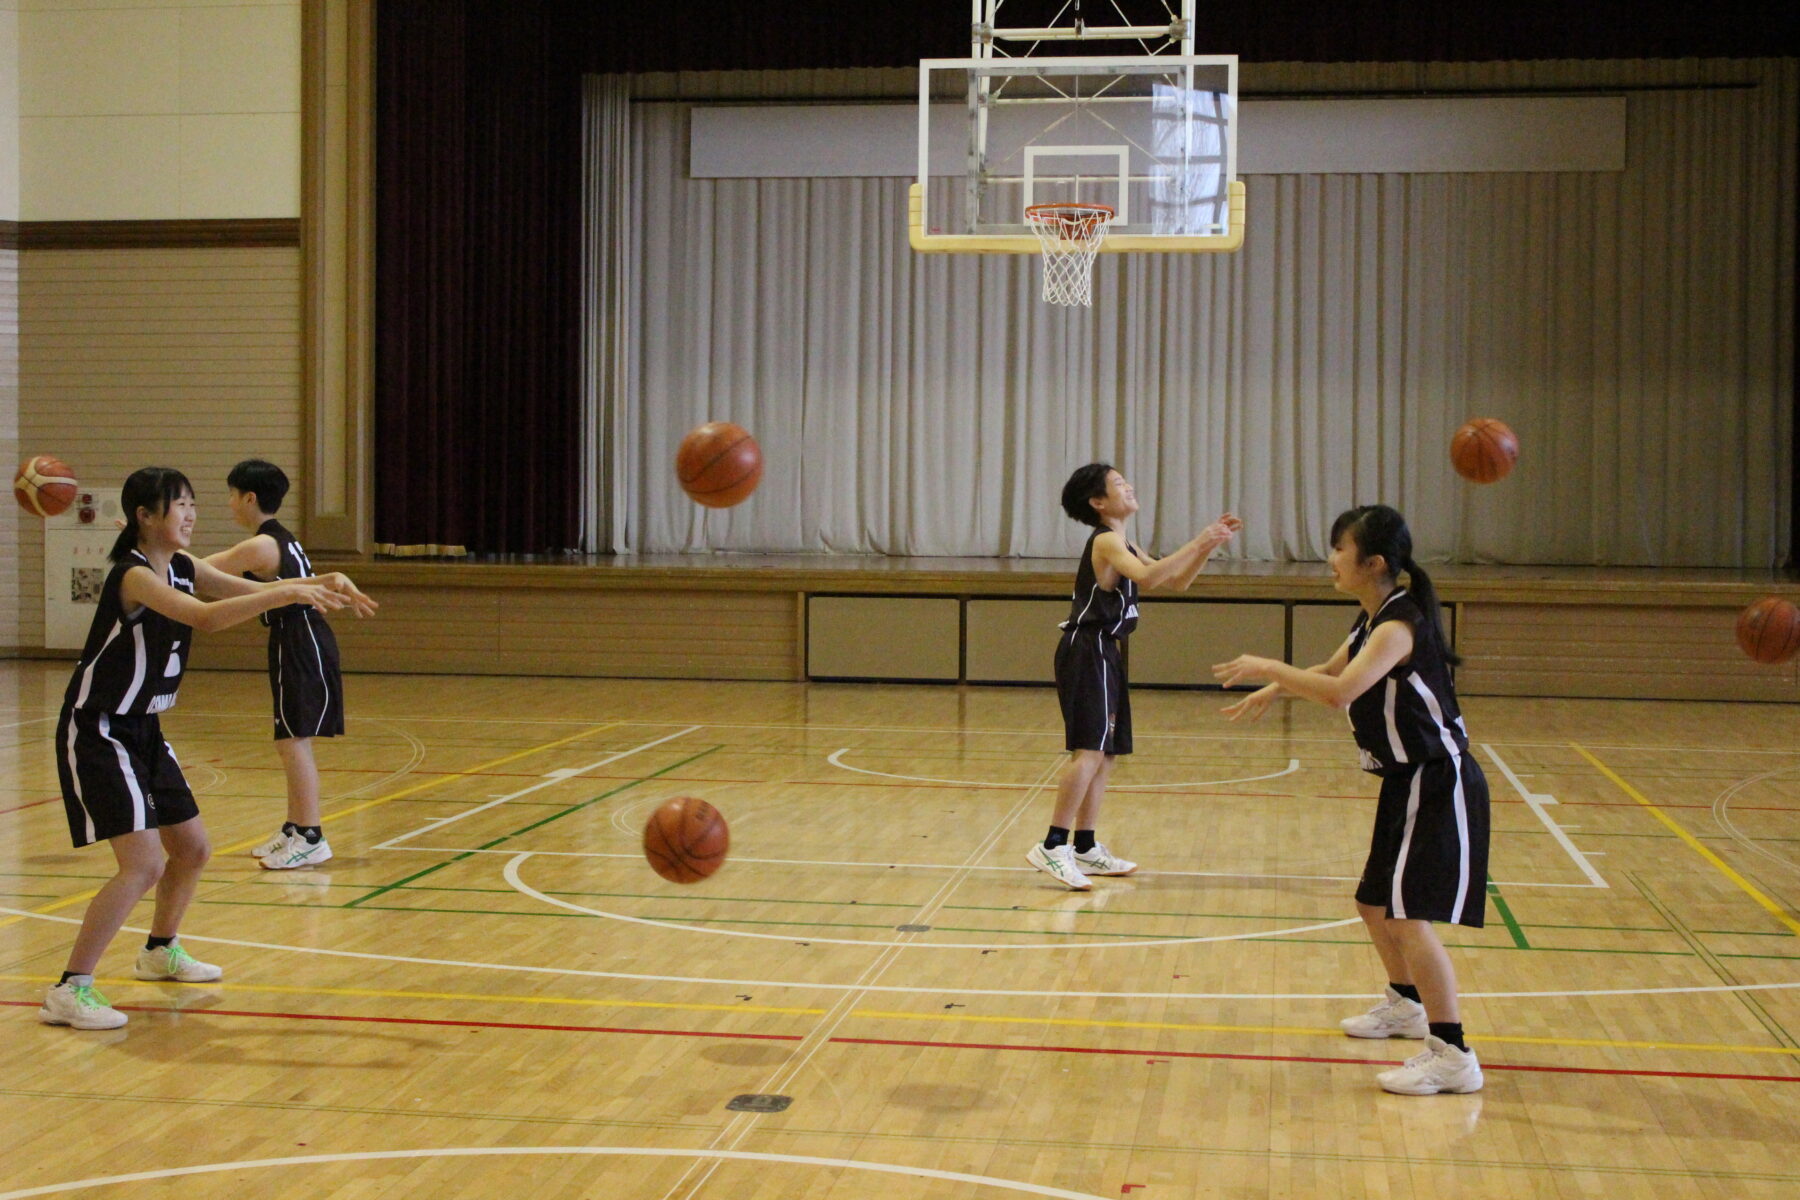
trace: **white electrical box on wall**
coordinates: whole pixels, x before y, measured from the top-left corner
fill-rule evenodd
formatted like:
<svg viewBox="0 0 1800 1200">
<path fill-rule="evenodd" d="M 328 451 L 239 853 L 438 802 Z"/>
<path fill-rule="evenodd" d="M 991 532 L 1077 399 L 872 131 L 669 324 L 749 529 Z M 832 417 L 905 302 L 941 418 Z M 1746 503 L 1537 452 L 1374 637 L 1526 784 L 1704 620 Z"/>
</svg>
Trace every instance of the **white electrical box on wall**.
<svg viewBox="0 0 1800 1200">
<path fill-rule="evenodd" d="M 119 532 L 114 521 L 120 516 L 118 498 L 82 491 L 66 512 L 45 519 L 44 566 L 44 645 L 51 649 L 82 649 L 96 610 L 103 585 L 111 565 L 107 556 Z"/>
</svg>

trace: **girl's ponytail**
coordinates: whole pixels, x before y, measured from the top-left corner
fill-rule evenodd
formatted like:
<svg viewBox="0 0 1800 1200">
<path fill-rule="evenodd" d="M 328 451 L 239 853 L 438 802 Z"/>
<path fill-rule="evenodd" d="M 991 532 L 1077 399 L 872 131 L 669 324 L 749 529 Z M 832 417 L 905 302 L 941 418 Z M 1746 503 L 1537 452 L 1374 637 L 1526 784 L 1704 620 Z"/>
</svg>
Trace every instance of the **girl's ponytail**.
<svg viewBox="0 0 1800 1200">
<path fill-rule="evenodd" d="M 1407 592 L 1422 614 L 1426 627 L 1435 633 L 1445 661 L 1454 666 L 1461 662 L 1461 657 L 1453 650 L 1442 621 L 1440 604 L 1433 584 L 1428 574 L 1408 557 L 1402 562 L 1402 568 L 1408 576 Z"/>
</svg>

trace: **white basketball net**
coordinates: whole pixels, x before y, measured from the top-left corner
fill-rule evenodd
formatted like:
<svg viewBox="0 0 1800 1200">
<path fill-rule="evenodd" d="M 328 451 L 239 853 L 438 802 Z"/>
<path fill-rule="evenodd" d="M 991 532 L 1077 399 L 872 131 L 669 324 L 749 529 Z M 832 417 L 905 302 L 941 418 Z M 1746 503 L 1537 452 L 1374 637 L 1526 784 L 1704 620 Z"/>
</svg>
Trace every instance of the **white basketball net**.
<svg viewBox="0 0 1800 1200">
<path fill-rule="evenodd" d="M 1032 206 L 1026 210 L 1026 220 L 1036 234 L 1042 248 L 1042 298 L 1046 303 L 1069 306 L 1091 306 L 1091 283 L 1094 259 L 1105 237 L 1114 212 L 1109 206 L 1095 204 L 1046 204 Z"/>
</svg>

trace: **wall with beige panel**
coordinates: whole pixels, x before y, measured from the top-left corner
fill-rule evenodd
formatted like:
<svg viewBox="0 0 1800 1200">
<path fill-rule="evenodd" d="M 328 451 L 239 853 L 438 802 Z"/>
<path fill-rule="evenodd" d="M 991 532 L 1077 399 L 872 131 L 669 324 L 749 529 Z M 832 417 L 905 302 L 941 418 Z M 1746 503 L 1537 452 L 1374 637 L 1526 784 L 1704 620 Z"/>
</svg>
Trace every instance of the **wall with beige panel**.
<svg viewBox="0 0 1800 1200">
<path fill-rule="evenodd" d="M 18 0 L 0 0 L 0 221 L 15 221 L 19 218 L 20 198 L 19 165 L 19 27 Z"/>
<path fill-rule="evenodd" d="M 28 221 L 295 217 L 299 215 L 301 14 L 299 3 L 178 3 L 153 0 L 18 0 L 20 219 Z"/>
<path fill-rule="evenodd" d="M 299 252 L 295 249 L 127 250 L 31 251 L 22 255 L 18 286 L 21 308 L 19 438 L 33 452 L 54 452 L 72 465 L 91 490 L 116 494 L 126 475 L 143 465 L 170 465 L 189 473 L 201 503 L 194 547 L 206 554 L 240 537 L 226 510 L 224 477 L 232 463 L 254 454 L 282 464 L 298 489 L 301 457 Z M 6 645 L 42 647 L 42 524 L 26 521 L 20 547 L 19 637 Z"/>
</svg>

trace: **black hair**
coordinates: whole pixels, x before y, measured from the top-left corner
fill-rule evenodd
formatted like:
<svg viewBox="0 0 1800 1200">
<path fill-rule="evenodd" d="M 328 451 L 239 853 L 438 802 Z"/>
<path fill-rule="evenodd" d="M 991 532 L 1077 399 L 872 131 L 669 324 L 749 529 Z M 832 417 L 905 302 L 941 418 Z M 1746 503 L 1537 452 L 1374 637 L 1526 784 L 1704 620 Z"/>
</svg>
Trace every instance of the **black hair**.
<svg viewBox="0 0 1800 1200">
<path fill-rule="evenodd" d="M 1107 493 L 1107 478 L 1114 469 L 1110 463 L 1093 462 L 1076 469 L 1065 484 L 1061 497 L 1062 508 L 1070 518 L 1088 525 L 1098 527 L 1101 523 L 1099 515 L 1091 503 L 1092 500 L 1104 498 Z"/>
<path fill-rule="evenodd" d="M 1396 580 L 1403 571 L 1408 577 L 1406 590 L 1423 615 L 1425 625 L 1436 637 L 1446 661 L 1453 665 L 1461 661 L 1444 633 L 1439 604 L 1433 584 L 1426 572 L 1412 560 L 1412 536 L 1402 515 L 1390 506 L 1378 505 L 1358 506 L 1342 513 L 1334 521 L 1331 531 L 1331 544 L 1334 549 L 1346 533 L 1351 537 L 1362 561 L 1378 555 L 1384 557 L 1389 577 Z"/>
<path fill-rule="evenodd" d="M 170 504 L 184 497 L 193 498 L 194 492 L 188 478 L 179 470 L 162 467 L 146 467 L 135 472 L 126 480 L 121 493 L 122 514 L 125 524 L 109 553 L 110 562 L 121 563 L 137 548 L 140 536 L 137 514 L 139 507 L 155 513 L 166 513 Z"/>
<path fill-rule="evenodd" d="M 250 459 L 236 463 L 227 476 L 228 486 L 242 493 L 255 493 L 259 510 L 268 514 L 277 513 L 290 487 L 288 476 L 277 466 L 261 459 Z"/>
</svg>

